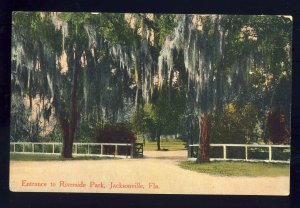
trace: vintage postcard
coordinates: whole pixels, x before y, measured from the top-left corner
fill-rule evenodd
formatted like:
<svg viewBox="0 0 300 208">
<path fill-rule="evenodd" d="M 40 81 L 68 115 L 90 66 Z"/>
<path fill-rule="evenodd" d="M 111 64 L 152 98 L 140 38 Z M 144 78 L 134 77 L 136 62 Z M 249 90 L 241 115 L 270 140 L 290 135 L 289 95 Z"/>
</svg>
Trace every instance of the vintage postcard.
<svg viewBox="0 0 300 208">
<path fill-rule="evenodd" d="M 16 11 L 12 13 L 11 74 L 10 179 L 10 191 L 15 192 L 54 192 L 156 194 L 289 195 L 290 183 L 291 101 L 292 69 L 292 17 L 284 15 L 226 15 L 135 13 L 69 12 L 30 12 Z"/>
</svg>

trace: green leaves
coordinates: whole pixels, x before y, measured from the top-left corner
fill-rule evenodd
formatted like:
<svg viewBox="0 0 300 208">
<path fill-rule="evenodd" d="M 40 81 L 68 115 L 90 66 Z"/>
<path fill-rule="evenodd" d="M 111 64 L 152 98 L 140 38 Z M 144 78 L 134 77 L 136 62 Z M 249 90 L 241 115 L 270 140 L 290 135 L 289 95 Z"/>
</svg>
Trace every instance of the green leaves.
<svg viewBox="0 0 300 208">
<path fill-rule="evenodd" d="M 242 143 L 257 142 L 257 137 L 261 136 L 257 131 L 256 127 L 258 116 L 258 109 L 253 105 L 249 103 L 242 106 L 239 106 L 234 103 L 230 103 L 226 108 L 225 112 L 221 115 L 217 117 L 212 117 L 212 121 L 211 134 L 212 143 Z"/>
<path fill-rule="evenodd" d="M 73 33 L 79 38 L 86 36 L 86 32 L 82 29 L 84 25 L 92 27 L 110 43 L 113 44 L 125 45 L 129 45 L 133 44 L 135 38 L 133 31 L 128 23 L 124 18 L 124 14 L 120 13 L 95 13 L 97 14 L 87 13 L 78 12 L 76 13 L 63 13 L 59 16 L 66 21 L 73 27 Z"/>
<path fill-rule="evenodd" d="M 174 30 L 177 25 L 176 16 L 175 14 L 161 14 L 154 23 L 156 26 L 155 30 L 158 34 L 158 46 L 161 48 L 165 41 L 167 36 Z"/>
<path fill-rule="evenodd" d="M 41 12 L 14 12 L 12 16 L 12 23 L 14 28 L 23 34 L 24 41 L 26 41 L 26 48 L 28 53 L 32 53 L 35 49 L 34 48 L 38 43 L 42 43 L 47 48 L 54 53 L 60 53 L 61 49 L 62 35 L 60 31 L 56 30 L 48 14 L 43 14 L 43 17 Z"/>
<path fill-rule="evenodd" d="M 97 27 L 99 32 L 103 35 L 105 39 L 107 39 L 110 43 L 114 44 L 127 45 L 127 46 L 132 45 L 135 40 L 137 37 L 134 36 L 133 31 L 130 27 L 129 23 L 125 21 L 124 14 L 110 13 L 104 13 L 99 17 L 100 19 L 100 25 Z"/>
<path fill-rule="evenodd" d="M 277 86 L 282 77 L 291 78 L 291 43 L 292 23 L 289 19 L 282 16 L 263 16 L 219 15 L 216 19 L 208 15 L 200 17 L 197 23 L 202 24 L 202 29 L 192 29 L 190 15 L 183 16 L 172 14 L 130 14 L 130 20 L 122 13 L 58 13 L 58 20 L 62 21 L 69 35 L 63 37 L 62 30 L 58 24 L 54 25 L 53 17 L 49 13 L 31 12 L 13 12 L 13 30 L 18 33 L 18 39 L 14 43 L 22 42 L 29 65 L 39 65 L 40 69 L 32 73 L 24 70 L 19 77 L 26 87 L 29 82 L 35 94 L 44 93 L 50 96 L 49 89 L 53 87 L 60 103 L 58 109 L 68 117 L 70 113 L 69 107 L 72 78 L 72 73 L 74 66 L 79 67 L 77 93 L 78 109 L 86 118 L 90 116 L 96 118 L 95 114 L 91 109 L 96 106 L 100 109 L 96 120 L 107 119 L 103 115 L 119 116 L 120 109 L 125 110 L 127 104 L 122 98 L 130 99 L 132 107 L 137 94 L 144 95 L 137 98 L 137 106 L 144 104 L 140 97 L 144 97 L 156 87 L 152 79 L 156 77 L 165 77 L 163 86 L 152 94 L 149 102 L 135 112 L 131 119 L 137 131 L 148 132 L 158 131 L 162 133 L 178 133 L 181 121 L 181 117 L 188 109 L 193 115 L 197 113 L 197 108 L 202 105 L 205 112 L 217 99 L 221 113 L 227 102 L 240 101 L 237 111 L 231 113 L 227 112 L 222 115 L 220 124 L 224 130 L 228 130 L 228 125 L 240 132 L 247 127 L 240 126 L 240 122 L 253 131 L 253 119 L 260 120 L 252 109 L 245 106 L 252 101 L 256 107 L 265 108 L 269 102 L 270 95 L 275 88 L 280 94 L 284 94 L 284 87 Z M 181 42 L 187 42 L 174 50 L 165 50 L 166 58 L 171 56 L 172 67 L 167 66 L 159 73 L 158 58 L 168 36 L 175 30 L 179 24 L 187 24 L 182 31 L 190 35 L 191 42 L 182 35 Z M 63 49 L 63 43 L 66 50 L 66 57 L 64 61 L 69 68 L 62 74 L 56 66 L 56 58 L 60 56 Z M 162 76 L 158 73 L 170 74 L 169 78 Z M 91 41 L 95 41 L 97 46 L 92 46 Z M 177 82 L 172 83 L 172 78 L 176 78 Z M 135 93 L 136 87 L 142 90 Z M 190 82 L 194 79 L 197 84 Z M 248 119 L 242 120 L 243 116 Z M 24 90 L 25 94 L 29 92 Z"/>
<path fill-rule="evenodd" d="M 270 16 L 260 15 L 249 16 L 237 15 L 227 15 L 222 18 L 221 23 L 227 34 L 225 63 L 229 66 L 239 59 L 252 54 L 256 54 L 256 56 L 260 56 L 268 70 L 272 71 L 272 73 L 280 74 L 283 69 L 280 66 L 283 62 L 286 67 L 290 66 L 289 54 L 285 51 L 285 47 L 291 42 L 292 23 L 289 19 L 282 16 Z"/>
<path fill-rule="evenodd" d="M 165 134 L 174 134 L 180 132 L 181 123 L 180 125 L 182 115 L 186 112 L 186 99 L 184 94 L 178 90 L 174 89 L 172 93 L 170 87 L 164 87 L 161 89 L 156 91 L 152 99 L 152 103 L 145 104 L 143 107 L 134 113 L 132 118 L 132 122 L 134 129 L 138 132 L 156 134 L 154 133 Z"/>
</svg>

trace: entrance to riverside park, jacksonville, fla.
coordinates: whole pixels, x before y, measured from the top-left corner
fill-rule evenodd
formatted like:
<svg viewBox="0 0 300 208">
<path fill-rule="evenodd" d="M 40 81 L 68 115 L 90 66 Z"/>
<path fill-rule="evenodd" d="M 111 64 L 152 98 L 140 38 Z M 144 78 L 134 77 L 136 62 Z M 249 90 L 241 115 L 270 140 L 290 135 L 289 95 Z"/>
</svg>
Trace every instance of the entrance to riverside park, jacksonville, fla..
<svg viewBox="0 0 300 208">
<path fill-rule="evenodd" d="M 14 191 L 132 193 L 193 194 L 222 194 L 287 195 L 289 191 L 289 184 L 291 108 L 291 82 L 292 78 L 291 51 L 292 17 L 282 15 L 212 15 L 190 14 L 55 12 L 19 12 L 12 13 L 11 95 L 10 150 L 10 189 Z"/>
</svg>

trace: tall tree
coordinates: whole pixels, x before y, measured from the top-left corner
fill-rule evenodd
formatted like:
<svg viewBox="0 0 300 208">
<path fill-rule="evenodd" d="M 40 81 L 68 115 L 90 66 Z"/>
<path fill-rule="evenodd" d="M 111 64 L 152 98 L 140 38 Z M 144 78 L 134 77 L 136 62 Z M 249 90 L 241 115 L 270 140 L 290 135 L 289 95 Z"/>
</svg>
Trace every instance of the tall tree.
<svg viewBox="0 0 300 208">
<path fill-rule="evenodd" d="M 167 116 L 178 119 L 183 110 L 189 127 L 190 135 L 198 135 L 205 148 L 200 148 L 203 162 L 208 160 L 210 129 L 211 119 L 223 115 L 227 104 L 234 102 L 239 109 L 252 101 L 260 111 L 260 116 L 266 118 L 266 112 L 270 107 L 279 106 L 285 113 L 289 112 L 290 95 L 285 93 L 290 86 L 291 66 L 291 20 L 281 16 L 185 15 L 157 14 L 129 14 L 100 13 L 95 15 L 90 13 L 45 13 L 15 12 L 13 16 L 12 69 L 13 90 L 23 95 L 28 95 L 31 104 L 33 98 L 38 95 L 51 100 L 64 135 L 63 157 L 72 157 L 72 146 L 76 133 L 77 126 L 84 122 L 109 120 L 115 122 L 128 119 L 134 111 L 139 112 L 148 104 L 155 113 L 158 135 L 169 130 Z M 171 108 L 176 108 L 177 92 L 179 97 L 185 100 L 184 104 L 178 102 L 180 107 L 173 112 Z"/>
<path fill-rule="evenodd" d="M 87 112 L 90 106 L 105 106 L 107 111 L 115 113 L 123 106 L 123 99 L 113 105 L 107 102 L 109 93 L 115 99 L 122 98 L 122 88 L 117 88 L 114 86 L 128 78 L 128 74 L 121 72 L 122 76 L 116 75 L 117 73 L 130 65 L 130 60 L 121 60 L 125 54 L 120 46 L 128 43 L 126 38 L 131 37 L 129 33 L 130 29 L 122 14 L 111 14 L 93 15 L 89 13 L 54 13 L 16 12 L 13 16 L 13 55 L 12 62 L 16 63 L 13 81 L 20 90 L 22 94 L 29 94 L 30 101 L 35 95 L 46 96 L 54 101 L 52 103 L 55 109 L 57 119 L 63 132 L 63 146 L 62 157 L 72 157 L 72 147 L 81 113 L 86 117 L 94 112 Z M 102 88 L 104 88 L 99 97 L 96 92 Z M 28 71 L 28 76 L 24 79 L 24 71 Z M 114 91 L 112 95 L 109 86 L 112 86 Z M 129 81 L 125 86 L 129 87 L 130 83 Z M 36 80 L 34 88 L 32 82 Z M 89 81 L 93 81 L 93 85 L 90 85 Z M 26 35 L 32 38 L 27 40 Z M 129 93 L 127 88 L 124 93 Z M 28 79 L 28 85 L 24 85 Z M 116 66 L 116 70 L 111 69 Z M 130 74 L 130 68 L 127 72 Z"/>
<path fill-rule="evenodd" d="M 233 101 L 238 101 L 240 107 L 248 103 L 259 92 L 254 83 L 250 79 L 252 74 L 256 74 L 255 70 L 259 67 L 263 69 L 266 82 L 259 83 L 260 89 L 266 89 L 263 93 L 259 108 L 264 110 L 270 105 L 266 101 L 270 95 L 269 93 L 274 94 L 278 81 L 276 81 L 290 72 L 290 55 L 286 51 L 291 41 L 291 23 L 287 18 L 279 16 L 251 16 L 213 15 L 209 16 L 205 15 L 177 15 L 178 26 L 174 31 L 167 39 L 162 49 L 159 59 L 160 83 L 163 83 L 172 73 L 174 66 L 174 51 L 183 50 L 184 63 L 188 78 L 186 94 L 188 98 L 189 108 L 192 109 L 193 118 L 199 122 L 199 135 L 201 142 L 210 141 L 204 137 L 210 136 L 209 129 L 209 118 L 216 118 L 223 113 L 226 105 Z M 209 148 L 200 148 L 200 155 L 209 154 L 202 151 Z M 283 91 L 289 91 L 287 88 Z M 199 162 L 205 162 L 200 159 Z M 284 105 L 287 106 L 288 102 Z"/>
<path fill-rule="evenodd" d="M 88 111 L 89 107 L 98 106 L 106 106 L 106 119 L 117 119 L 117 112 L 124 108 L 123 99 L 124 94 L 128 93 L 128 88 L 130 84 L 127 73 L 130 69 L 125 72 L 130 62 L 122 61 L 122 46 L 129 45 L 133 40 L 133 36 L 130 35 L 130 29 L 122 14 L 103 14 L 95 15 L 88 13 L 63 13 L 59 16 L 68 24 L 68 35 L 65 40 L 65 46 L 68 59 L 68 69 L 67 73 L 69 86 L 69 94 L 67 91 L 65 102 L 59 104 L 66 105 L 58 115 L 64 134 L 64 142 L 63 157 L 72 157 L 72 147 L 78 122 L 81 116 L 89 116 L 92 112 Z M 93 77 L 93 75 L 100 76 L 100 84 L 96 81 L 99 77 Z M 113 98 L 114 103 L 106 102 Z M 105 90 L 97 91 L 103 86 Z M 94 94 L 100 94 L 100 98 L 96 95 L 94 99 Z M 80 113 L 81 109 L 85 109 L 83 113 Z M 104 55 L 99 58 L 99 53 Z M 104 43 L 106 39 L 109 43 Z M 124 82 L 128 79 L 128 83 Z M 92 86 L 89 85 L 92 81 Z"/>
</svg>

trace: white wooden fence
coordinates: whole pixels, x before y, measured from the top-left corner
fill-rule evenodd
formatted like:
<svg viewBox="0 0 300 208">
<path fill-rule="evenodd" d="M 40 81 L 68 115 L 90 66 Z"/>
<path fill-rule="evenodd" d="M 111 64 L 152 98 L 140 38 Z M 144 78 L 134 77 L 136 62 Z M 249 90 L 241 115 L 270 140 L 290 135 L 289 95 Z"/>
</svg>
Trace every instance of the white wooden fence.
<svg viewBox="0 0 300 208">
<path fill-rule="evenodd" d="M 222 147 L 222 157 L 214 158 L 211 157 L 210 160 L 214 160 L 229 161 L 227 160 L 236 161 L 242 161 L 261 162 L 261 161 L 268 162 L 288 163 L 290 163 L 290 159 L 286 160 L 278 160 L 273 158 L 273 149 L 276 148 L 282 148 L 289 149 L 290 152 L 290 145 L 269 145 L 249 144 L 210 144 L 210 147 Z M 267 149 L 268 153 L 268 158 L 266 159 L 253 159 L 249 158 L 249 149 L 251 149 L 252 148 L 262 148 Z M 233 147 L 237 148 L 238 147 L 242 147 L 245 149 L 244 154 L 244 159 L 238 158 L 229 158 L 228 155 L 227 151 L 227 147 Z M 199 149 L 199 144 L 192 144 L 190 145 L 189 146 L 189 156 L 188 160 L 196 160 L 196 158 L 192 156 L 192 152 L 194 147 Z"/>
<path fill-rule="evenodd" d="M 89 156 L 110 157 L 114 157 L 125 158 L 132 157 L 133 151 L 132 144 L 128 143 L 73 143 L 73 156 Z M 62 143 L 54 142 L 47 143 L 37 142 L 10 142 L 10 153 L 27 154 L 36 154 L 57 155 L 61 154 Z M 129 154 L 124 155 L 118 154 L 118 149 L 123 146 L 130 148 Z M 113 154 L 106 154 L 104 148 L 105 146 L 109 146 L 113 147 Z M 80 147 L 83 150 L 79 151 Z M 95 147 L 99 147 L 96 150 Z"/>
</svg>

